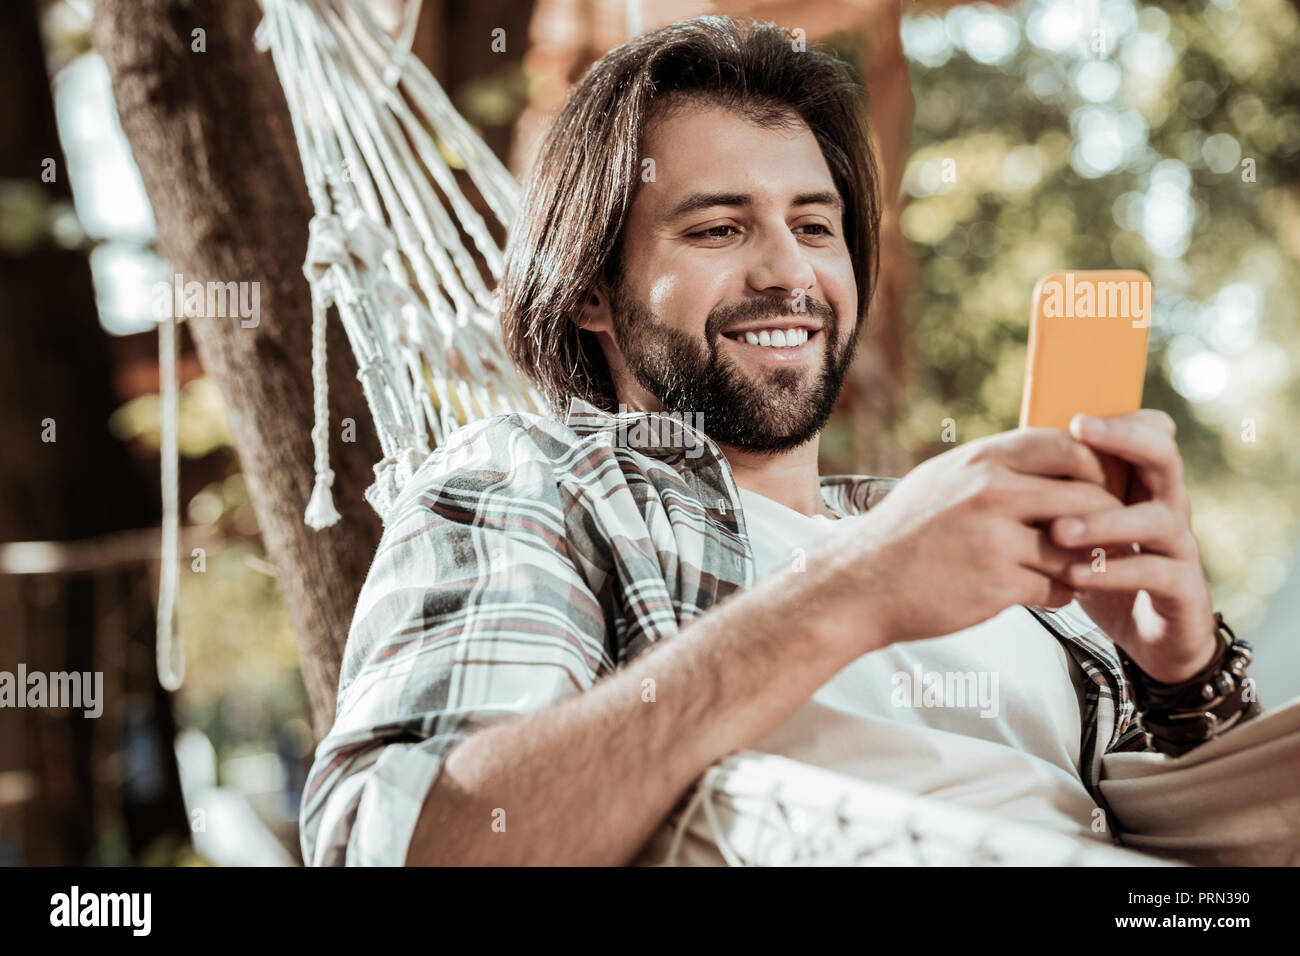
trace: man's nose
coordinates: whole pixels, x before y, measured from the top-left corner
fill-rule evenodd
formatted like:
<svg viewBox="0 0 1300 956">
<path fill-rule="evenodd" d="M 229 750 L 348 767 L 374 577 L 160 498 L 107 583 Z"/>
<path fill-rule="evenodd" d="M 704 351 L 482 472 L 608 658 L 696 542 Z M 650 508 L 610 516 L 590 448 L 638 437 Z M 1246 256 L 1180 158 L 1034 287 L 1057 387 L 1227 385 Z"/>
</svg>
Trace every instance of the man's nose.
<svg viewBox="0 0 1300 956">
<path fill-rule="evenodd" d="M 796 294 L 800 291 L 807 293 L 812 290 L 815 279 L 814 270 L 797 238 L 783 223 L 779 229 L 764 229 L 753 246 L 754 258 L 750 268 L 750 285 L 757 291 L 767 293 L 777 290 L 787 296 Z"/>
</svg>

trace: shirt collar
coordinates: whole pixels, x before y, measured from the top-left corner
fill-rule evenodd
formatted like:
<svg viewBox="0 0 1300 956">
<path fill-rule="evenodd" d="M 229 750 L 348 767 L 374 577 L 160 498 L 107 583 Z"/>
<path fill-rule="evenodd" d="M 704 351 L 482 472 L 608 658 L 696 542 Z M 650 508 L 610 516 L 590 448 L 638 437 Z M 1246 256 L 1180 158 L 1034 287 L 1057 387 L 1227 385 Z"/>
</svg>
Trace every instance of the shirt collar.
<svg viewBox="0 0 1300 956">
<path fill-rule="evenodd" d="M 614 414 L 575 396 L 570 399 L 565 425 L 582 437 L 613 431 L 619 445 L 657 458 L 680 454 L 689 459 L 699 459 L 707 454 L 709 458 L 724 459 L 719 447 L 704 433 L 702 415 L 680 415 L 667 412 L 625 411 Z"/>
<path fill-rule="evenodd" d="M 565 425 L 581 437 L 604 433 L 618 444 L 655 458 L 683 458 L 687 460 L 717 462 L 729 471 L 729 465 L 717 444 L 703 432 L 702 424 L 691 417 L 662 412 L 631 411 L 612 413 L 574 395 L 569 402 Z M 819 478 L 823 497 L 830 509 L 843 517 L 862 513 L 879 501 L 899 479 L 857 475 L 830 475 Z"/>
</svg>

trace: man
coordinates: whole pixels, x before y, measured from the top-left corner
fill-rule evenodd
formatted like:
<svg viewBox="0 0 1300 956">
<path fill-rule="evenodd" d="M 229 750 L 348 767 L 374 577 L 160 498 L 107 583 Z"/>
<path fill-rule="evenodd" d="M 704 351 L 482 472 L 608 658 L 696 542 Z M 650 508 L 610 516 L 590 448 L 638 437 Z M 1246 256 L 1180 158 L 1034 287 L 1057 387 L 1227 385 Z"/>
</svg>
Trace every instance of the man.
<svg viewBox="0 0 1300 956">
<path fill-rule="evenodd" d="M 818 476 L 818 441 L 851 360 L 875 279 L 879 195 L 858 87 L 842 65 L 774 28 L 714 17 L 669 25 L 610 52 L 585 75 L 547 137 L 511 239 L 501 291 L 504 333 L 514 361 L 545 391 L 556 417 L 511 414 L 472 424 L 450 437 L 413 478 L 379 547 L 348 638 L 335 726 L 319 747 L 301 809 L 304 857 L 311 863 L 630 863 L 707 766 L 737 749 L 760 748 L 1086 837 L 1105 808 L 1097 784 L 1101 754 L 1116 749 L 1184 749 L 1253 713 L 1236 683 L 1207 703 L 1198 692 L 1227 665 L 1198 558 L 1171 420 L 1158 411 L 991 436 L 930 459 L 901 480 Z M 976 708 L 903 691 L 900 673 L 987 677 Z M 1142 491 L 1127 505 L 1106 492 L 1099 451 L 1131 461 Z M 1128 545 L 1093 574 L 1092 549 Z M 1153 703 L 1148 731 L 1134 719 L 1138 696 Z"/>
</svg>

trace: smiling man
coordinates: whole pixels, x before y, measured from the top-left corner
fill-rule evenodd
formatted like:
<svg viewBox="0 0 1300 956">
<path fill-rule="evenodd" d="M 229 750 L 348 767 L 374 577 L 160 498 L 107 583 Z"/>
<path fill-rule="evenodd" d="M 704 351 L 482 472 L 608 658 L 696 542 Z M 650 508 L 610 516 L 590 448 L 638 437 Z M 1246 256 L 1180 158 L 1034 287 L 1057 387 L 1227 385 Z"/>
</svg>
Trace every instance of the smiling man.
<svg viewBox="0 0 1300 956">
<path fill-rule="evenodd" d="M 546 139 L 510 242 L 501 293 L 503 331 L 513 359 L 546 393 L 555 415 L 503 414 L 452 434 L 415 475 L 380 543 L 348 637 L 335 725 L 318 750 L 301 808 L 304 858 L 313 863 L 631 863 L 707 766 L 739 748 L 760 749 L 1084 838 L 1113 839 L 1098 782 L 1101 756 L 1116 749 L 1186 750 L 1258 712 L 1241 678 L 1247 652 L 1221 637 L 1201 571 L 1171 421 L 1158 411 L 991 436 L 930 459 L 901 480 L 818 474 L 818 441 L 850 365 L 876 277 L 879 195 L 860 89 L 843 65 L 772 26 L 703 17 L 669 26 L 615 49 L 584 75 Z M 1107 493 L 1098 451 L 1132 462 L 1139 491 L 1126 503 Z M 1092 548 L 1126 545 L 1101 574 L 1090 573 Z"/>
<path fill-rule="evenodd" d="M 680 94 L 661 103 L 644 137 L 642 153 L 655 161 L 656 178 L 642 186 L 628 213 L 621 255 L 607 266 L 611 282 L 579 309 L 574 324 L 596 335 L 622 403 L 640 410 L 690 410 L 705 423 L 704 431 L 723 449 L 739 484 L 770 494 L 780 487 L 798 491 L 795 508 L 831 515 L 818 490 L 816 439 L 828 420 L 850 364 L 861 325 L 853 264 L 843 227 L 844 203 L 814 135 L 787 111 L 771 105 L 740 113 L 698 95 Z M 864 149 L 863 171 L 874 166 Z M 718 155 L 738 158 L 720 167 Z"/>
</svg>

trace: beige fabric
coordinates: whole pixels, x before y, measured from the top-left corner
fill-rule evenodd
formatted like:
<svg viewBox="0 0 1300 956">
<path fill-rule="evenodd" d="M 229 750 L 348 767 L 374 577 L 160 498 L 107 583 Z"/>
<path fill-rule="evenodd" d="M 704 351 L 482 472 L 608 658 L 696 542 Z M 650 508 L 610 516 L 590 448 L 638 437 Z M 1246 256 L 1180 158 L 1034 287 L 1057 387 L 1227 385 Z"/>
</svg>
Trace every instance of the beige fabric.
<svg viewBox="0 0 1300 956">
<path fill-rule="evenodd" d="M 1300 698 L 1296 698 L 1177 758 L 1151 753 L 1113 753 L 1103 757 L 1100 787 L 1119 825 L 1121 842 L 1131 848 L 1198 865 L 1300 865 Z"/>
<path fill-rule="evenodd" d="M 1126 849 L 1113 848 L 920 797 L 768 754 L 744 751 L 715 764 L 645 849 L 639 865 L 820 864 L 914 865 L 1000 863 L 1016 865 L 1158 865 L 1162 862 L 1201 865 L 1300 865 L 1300 697 L 1176 759 L 1153 753 L 1115 753 L 1104 756 L 1102 786 Z M 901 838 L 917 832 L 923 839 Z"/>
<path fill-rule="evenodd" d="M 1115 753 L 1104 756 L 1101 788 L 1120 829 L 1121 849 L 915 795 L 770 754 L 744 750 L 713 765 L 642 852 L 638 865 L 943 865 L 964 864 L 1145 866 L 1150 865 L 1300 865 L 1300 701 L 1299 697 L 1176 759 L 1153 753 Z"/>
<path fill-rule="evenodd" d="M 1104 756 L 1102 787 L 1127 849 L 1114 848 L 905 793 L 776 756 L 746 750 L 717 763 L 644 849 L 638 865 L 749 865 L 841 863 L 911 865 L 1002 863 L 1029 865 L 1300 865 L 1300 701 L 1299 697 L 1176 759 L 1153 753 L 1115 753 Z M 898 838 L 918 832 L 922 840 Z"/>
</svg>

